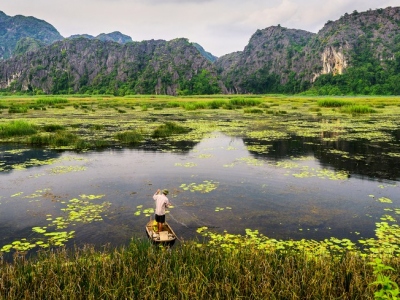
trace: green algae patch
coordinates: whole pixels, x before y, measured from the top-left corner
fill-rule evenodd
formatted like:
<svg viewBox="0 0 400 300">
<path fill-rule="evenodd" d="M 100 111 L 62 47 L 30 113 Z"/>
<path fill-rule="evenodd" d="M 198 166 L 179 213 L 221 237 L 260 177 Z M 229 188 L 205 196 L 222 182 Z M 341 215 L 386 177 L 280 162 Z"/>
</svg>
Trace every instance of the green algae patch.
<svg viewBox="0 0 400 300">
<path fill-rule="evenodd" d="M 393 203 L 392 200 L 386 197 L 380 197 L 378 200 L 379 202 L 384 203 Z"/>
<path fill-rule="evenodd" d="M 322 179 L 339 180 L 347 180 L 349 177 L 349 172 L 344 170 L 334 171 L 326 169 L 317 169 L 311 168 L 307 166 L 304 166 L 299 173 L 294 173 L 291 175 L 297 178 L 304 178 L 317 177 Z"/>
<path fill-rule="evenodd" d="M 263 162 L 258 159 L 251 157 L 241 157 L 236 159 L 236 162 L 242 162 L 248 165 L 253 166 L 263 166 L 264 164 Z"/>
<path fill-rule="evenodd" d="M 273 130 L 263 130 L 261 131 L 251 131 L 246 135 L 250 138 L 253 138 L 264 141 L 270 141 L 286 139 L 290 138 L 291 137 L 287 134 L 289 133 Z"/>
<path fill-rule="evenodd" d="M 175 163 L 175 166 L 179 167 L 192 168 L 197 166 L 197 164 L 192 162 L 188 162 L 184 163 Z"/>
<path fill-rule="evenodd" d="M 68 231 L 62 230 L 78 224 L 87 224 L 89 223 L 103 220 L 101 214 L 105 212 L 110 207 L 111 203 L 105 202 L 97 204 L 91 202 L 102 198 L 106 195 L 87 195 L 83 194 L 78 198 L 73 198 L 66 203 L 66 207 L 60 209 L 65 213 L 63 216 L 58 216 L 54 217 L 50 214 L 46 215 L 46 220 L 51 222 L 46 226 L 41 227 L 39 226 L 32 227 L 32 232 L 36 234 L 37 236 L 29 241 L 25 238 L 12 242 L 11 244 L 5 245 L 0 249 L 0 252 L 9 252 L 12 250 L 19 252 L 25 252 L 35 248 L 35 247 L 46 248 L 53 246 L 63 246 L 67 242 L 74 237 L 76 231 L 72 230 Z"/>
<path fill-rule="evenodd" d="M 16 170 L 23 170 L 29 167 L 51 165 L 62 162 L 69 161 L 86 161 L 86 159 L 72 156 L 64 156 L 66 157 L 56 158 L 46 159 L 42 160 L 33 158 L 26 161 L 27 162 L 12 165 L 12 168 Z"/>
<path fill-rule="evenodd" d="M 218 188 L 219 183 L 211 180 L 206 180 L 201 183 L 194 183 L 186 184 L 184 183 L 180 185 L 180 188 L 184 190 L 184 191 L 197 192 L 204 193 L 208 193 Z"/>
<path fill-rule="evenodd" d="M 50 173 L 55 174 L 62 174 L 74 172 L 78 172 L 85 171 L 86 169 L 86 167 L 82 166 L 56 166 L 58 167 L 51 168 L 49 171 Z"/>
</svg>

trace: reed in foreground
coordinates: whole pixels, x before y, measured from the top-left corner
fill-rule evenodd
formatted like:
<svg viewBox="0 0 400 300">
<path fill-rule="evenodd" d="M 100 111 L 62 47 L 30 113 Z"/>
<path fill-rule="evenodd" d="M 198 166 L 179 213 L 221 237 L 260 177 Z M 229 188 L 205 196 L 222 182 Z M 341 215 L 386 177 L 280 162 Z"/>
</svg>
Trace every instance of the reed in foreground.
<svg viewBox="0 0 400 300">
<path fill-rule="evenodd" d="M 258 250 L 250 245 L 229 253 L 221 248 L 201 247 L 194 242 L 182 243 L 171 249 L 155 247 L 146 241 L 134 240 L 127 247 L 98 251 L 88 245 L 82 249 L 41 252 L 37 257 L 23 260 L 17 259 L 12 263 L 3 262 L 1 266 L 0 299 L 240 299 L 373 299 L 376 288 L 370 284 L 375 280 L 372 266 L 365 260 L 356 255 L 346 254 L 339 259 L 332 256 L 311 257 L 304 252 L 286 252 Z M 400 266 L 400 259 L 393 257 L 389 263 L 393 268 L 398 270 Z"/>
</svg>

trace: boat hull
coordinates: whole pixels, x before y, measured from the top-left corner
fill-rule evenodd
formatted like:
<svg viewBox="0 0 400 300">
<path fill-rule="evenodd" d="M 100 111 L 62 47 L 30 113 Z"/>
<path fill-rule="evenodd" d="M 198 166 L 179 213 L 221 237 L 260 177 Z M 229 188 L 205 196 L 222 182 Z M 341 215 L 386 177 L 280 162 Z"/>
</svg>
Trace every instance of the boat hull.
<svg viewBox="0 0 400 300">
<path fill-rule="evenodd" d="M 150 220 L 146 225 L 146 232 L 149 238 L 153 243 L 160 244 L 166 244 L 171 245 L 176 241 L 177 237 L 175 233 L 167 222 L 164 223 L 162 227 L 162 231 L 158 233 L 157 230 L 158 232 L 157 222 L 154 220 Z"/>
</svg>

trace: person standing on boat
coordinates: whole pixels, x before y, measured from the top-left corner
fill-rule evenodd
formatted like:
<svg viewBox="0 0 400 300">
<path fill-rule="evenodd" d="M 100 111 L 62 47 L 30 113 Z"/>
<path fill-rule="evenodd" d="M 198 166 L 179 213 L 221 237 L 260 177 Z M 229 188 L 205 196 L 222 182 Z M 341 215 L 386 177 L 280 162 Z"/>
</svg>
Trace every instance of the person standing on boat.
<svg viewBox="0 0 400 300">
<path fill-rule="evenodd" d="M 158 232 L 162 231 L 162 224 L 165 223 L 165 208 L 169 207 L 171 204 L 166 196 L 169 192 L 165 189 L 161 192 L 159 188 L 153 196 L 153 200 L 154 199 L 156 204 L 155 217 L 158 227 Z"/>
</svg>

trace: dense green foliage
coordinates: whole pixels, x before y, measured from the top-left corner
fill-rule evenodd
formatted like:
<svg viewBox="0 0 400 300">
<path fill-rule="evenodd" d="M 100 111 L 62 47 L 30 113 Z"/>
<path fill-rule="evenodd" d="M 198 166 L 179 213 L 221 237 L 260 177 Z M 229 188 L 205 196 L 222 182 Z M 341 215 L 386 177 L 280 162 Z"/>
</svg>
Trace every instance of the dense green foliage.
<svg viewBox="0 0 400 300">
<path fill-rule="evenodd" d="M 191 80 L 185 80 L 181 82 L 180 86 L 180 90 L 178 93 L 181 95 L 199 95 L 212 94 L 216 94 L 221 92 L 221 88 L 219 87 L 218 82 L 216 77 L 211 75 L 209 71 L 203 69 L 199 74 L 195 75 Z"/>
<path fill-rule="evenodd" d="M 396 38 L 395 52 L 394 59 L 386 59 L 382 61 L 374 57 L 372 45 L 366 39 L 361 39 L 354 50 L 351 54 L 351 66 L 341 75 L 326 74 L 318 77 L 308 94 L 327 95 L 354 95 L 358 94 L 371 95 L 400 95 L 400 37 Z"/>
</svg>

